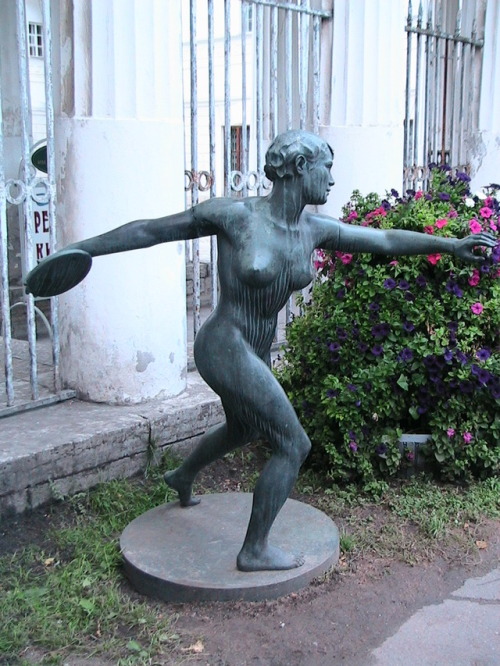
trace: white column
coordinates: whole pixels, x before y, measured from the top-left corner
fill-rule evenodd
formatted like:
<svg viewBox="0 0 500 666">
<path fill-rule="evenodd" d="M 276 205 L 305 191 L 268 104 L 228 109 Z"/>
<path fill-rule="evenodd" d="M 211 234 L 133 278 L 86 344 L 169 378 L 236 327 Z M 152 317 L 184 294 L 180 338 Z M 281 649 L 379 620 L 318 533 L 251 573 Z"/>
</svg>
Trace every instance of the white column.
<svg viewBox="0 0 500 666">
<path fill-rule="evenodd" d="M 54 13 L 54 32 L 59 31 L 60 76 L 56 109 L 56 156 L 58 175 L 58 225 L 61 245 L 99 234 L 135 219 L 154 218 L 181 211 L 184 207 L 184 155 L 182 99 L 181 0 L 60 0 Z M 175 395 L 185 389 L 186 369 L 185 267 L 183 242 L 175 242 L 148 249 L 95 258 L 91 274 L 77 287 L 60 298 L 61 347 L 61 370 L 64 382 L 89 400 L 116 403 L 136 402 Z"/>
<path fill-rule="evenodd" d="M 500 182 L 500 39 L 500 3 L 491 1 L 487 3 L 481 84 L 481 96 L 479 122 L 479 131 L 473 148 L 471 188 L 473 192 L 483 186 Z"/>
<path fill-rule="evenodd" d="M 333 173 L 336 184 L 323 211 L 339 216 L 343 204 L 347 202 L 353 190 L 358 188 L 364 194 L 374 191 L 381 194 L 393 187 L 400 190 L 402 178 L 406 43 L 405 22 L 406 3 L 383 0 L 336 0 L 334 6 L 334 24 L 333 49 L 330 72 L 324 72 L 325 76 L 331 76 L 331 98 L 329 102 L 329 117 L 320 129 L 321 135 L 330 143 L 335 153 Z"/>
</svg>

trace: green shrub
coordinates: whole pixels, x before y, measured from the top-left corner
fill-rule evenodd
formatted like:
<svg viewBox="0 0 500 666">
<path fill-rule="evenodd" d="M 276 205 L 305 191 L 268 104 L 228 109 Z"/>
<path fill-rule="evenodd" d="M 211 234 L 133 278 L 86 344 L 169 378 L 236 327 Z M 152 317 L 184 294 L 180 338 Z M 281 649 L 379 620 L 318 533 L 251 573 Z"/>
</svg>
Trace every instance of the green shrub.
<svg viewBox="0 0 500 666">
<path fill-rule="evenodd" d="M 378 255 L 317 252 L 316 263 L 319 274 L 309 303 L 303 303 L 303 315 L 294 319 L 287 329 L 287 350 L 278 374 L 313 442 L 312 460 L 326 468 L 333 481 L 355 481 L 368 485 L 396 473 L 412 454 L 400 450 L 398 440 L 402 432 L 424 432 L 433 435 L 426 452 L 443 478 L 465 480 L 497 474 L 500 469 L 500 355 L 499 340 L 500 318 L 500 243 L 481 266 L 465 265 L 449 254 L 392 258 Z M 345 222 L 384 229 L 398 228 L 459 238 L 484 229 L 498 234 L 500 205 L 495 195 L 500 186 L 494 185 L 471 197 L 466 173 L 452 177 L 446 167 L 433 170 L 429 192 L 408 192 L 403 199 L 393 189 L 383 201 L 373 193 L 364 198 L 356 191 L 343 211 Z"/>
</svg>

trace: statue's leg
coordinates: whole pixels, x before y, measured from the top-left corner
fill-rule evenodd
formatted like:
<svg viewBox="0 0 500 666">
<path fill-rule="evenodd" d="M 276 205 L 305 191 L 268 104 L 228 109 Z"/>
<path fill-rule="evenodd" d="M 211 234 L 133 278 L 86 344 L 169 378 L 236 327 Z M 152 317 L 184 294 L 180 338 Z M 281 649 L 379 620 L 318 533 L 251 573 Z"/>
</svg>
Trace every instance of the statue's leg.
<svg viewBox="0 0 500 666">
<path fill-rule="evenodd" d="M 200 500 L 192 497 L 192 487 L 196 476 L 200 470 L 235 449 L 246 444 L 252 440 L 252 430 L 234 422 L 229 416 L 229 426 L 228 421 L 211 429 L 204 434 L 193 451 L 178 468 L 165 474 L 164 478 L 167 484 L 178 492 L 180 502 L 182 506 L 190 506 L 198 504 Z"/>
<path fill-rule="evenodd" d="M 297 478 L 300 467 L 310 450 L 310 441 L 302 427 L 291 404 L 282 388 L 270 371 L 262 364 L 258 373 L 252 362 L 250 389 L 245 391 L 245 413 L 252 412 L 249 416 L 250 423 L 256 427 L 269 442 L 272 450 L 272 456 L 266 464 L 254 490 L 252 512 L 244 543 L 237 559 L 237 567 L 242 571 L 273 570 L 294 568 L 303 565 L 303 558 L 270 545 L 268 541 L 269 532 L 276 517 L 289 495 Z"/>
</svg>

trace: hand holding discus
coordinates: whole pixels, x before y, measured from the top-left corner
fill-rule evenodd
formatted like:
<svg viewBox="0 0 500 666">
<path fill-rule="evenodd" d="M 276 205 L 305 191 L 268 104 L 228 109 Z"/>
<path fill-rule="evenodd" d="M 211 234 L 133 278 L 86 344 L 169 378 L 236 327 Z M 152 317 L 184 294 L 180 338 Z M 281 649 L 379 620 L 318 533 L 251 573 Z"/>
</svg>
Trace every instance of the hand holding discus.
<svg viewBox="0 0 500 666">
<path fill-rule="evenodd" d="M 83 250 L 67 248 L 49 256 L 41 261 L 36 267 L 29 272 L 25 280 L 26 292 L 36 297 L 49 297 L 58 295 L 69 290 L 81 282 L 89 272 L 92 265 L 92 256 Z"/>
</svg>

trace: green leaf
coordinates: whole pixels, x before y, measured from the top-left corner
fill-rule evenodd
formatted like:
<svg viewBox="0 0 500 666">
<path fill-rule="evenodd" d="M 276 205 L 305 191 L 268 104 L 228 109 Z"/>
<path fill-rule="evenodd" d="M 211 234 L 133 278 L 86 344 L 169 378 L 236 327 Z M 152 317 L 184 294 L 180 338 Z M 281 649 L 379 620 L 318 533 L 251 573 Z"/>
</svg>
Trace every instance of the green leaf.
<svg viewBox="0 0 500 666">
<path fill-rule="evenodd" d="M 142 646 L 137 642 L 133 640 L 130 640 L 127 644 L 127 648 L 131 651 L 135 652 L 139 652 L 142 650 Z"/>
<path fill-rule="evenodd" d="M 401 374 L 397 381 L 397 383 L 403 390 L 408 391 L 409 387 L 407 378 L 405 375 Z"/>
<path fill-rule="evenodd" d="M 93 602 L 87 599 L 80 599 L 79 604 L 86 612 L 91 613 L 95 610 L 95 606 Z"/>
</svg>

